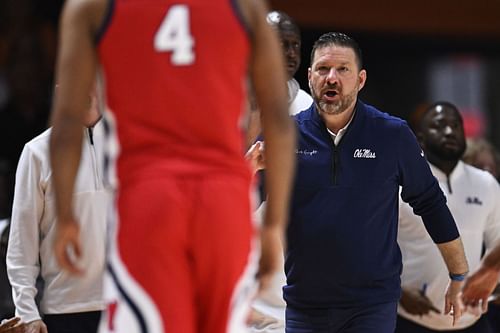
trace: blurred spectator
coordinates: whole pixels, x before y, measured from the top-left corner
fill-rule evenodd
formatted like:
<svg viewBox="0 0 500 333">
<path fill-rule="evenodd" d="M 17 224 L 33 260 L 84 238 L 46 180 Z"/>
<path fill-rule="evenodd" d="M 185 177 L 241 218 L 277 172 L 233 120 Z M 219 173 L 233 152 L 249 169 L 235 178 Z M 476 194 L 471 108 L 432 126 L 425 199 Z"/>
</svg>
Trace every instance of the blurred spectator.
<svg viewBox="0 0 500 333">
<path fill-rule="evenodd" d="M 301 35 L 299 27 L 289 15 L 281 11 L 270 11 L 266 18 L 268 23 L 279 35 L 284 57 L 287 74 L 288 99 L 289 113 L 294 115 L 310 107 L 313 102 L 312 97 L 305 91 L 300 86 L 298 82 L 294 77 L 301 64 Z M 256 103 L 254 93 L 251 86 L 248 93 L 249 99 L 248 104 L 249 116 L 249 123 L 247 133 L 247 150 L 254 142 L 261 130 L 260 121 L 260 114 L 258 106 Z"/>
<path fill-rule="evenodd" d="M 500 174 L 499 170 L 500 166 L 500 154 L 495 149 L 492 144 L 483 138 L 477 138 L 473 139 L 467 139 L 467 148 L 465 153 L 463 157 L 463 161 L 478 168 L 490 172 L 497 180 Z"/>
<path fill-rule="evenodd" d="M 287 86 L 288 84 L 289 112 L 293 115 L 310 107 L 313 102 L 312 97 L 306 92 L 300 88 L 299 83 L 293 78 L 299 68 L 301 61 L 301 34 L 298 26 L 289 15 L 281 11 L 273 11 L 267 14 L 267 22 L 278 32 L 283 50 L 288 77 Z"/>
</svg>

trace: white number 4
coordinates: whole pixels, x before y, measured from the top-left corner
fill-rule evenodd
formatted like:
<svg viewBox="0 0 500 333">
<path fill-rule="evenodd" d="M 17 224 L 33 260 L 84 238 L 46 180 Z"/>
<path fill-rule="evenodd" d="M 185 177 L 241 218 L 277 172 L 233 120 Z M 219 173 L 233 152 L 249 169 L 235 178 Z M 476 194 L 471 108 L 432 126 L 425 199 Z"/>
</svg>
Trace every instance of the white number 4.
<svg viewBox="0 0 500 333">
<path fill-rule="evenodd" d="M 174 65 L 182 66 L 183 65 L 189 65 L 193 63 L 195 59 L 195 55 L 193 51 L 194 39 L 190 33 L 189 8 L 185 5 L 174 5 L 169 9 L 156 34 L 154 40 L 154 47 L 156 51 L 163 52 L 172 52 L 171 61 Z"/>
</svg>

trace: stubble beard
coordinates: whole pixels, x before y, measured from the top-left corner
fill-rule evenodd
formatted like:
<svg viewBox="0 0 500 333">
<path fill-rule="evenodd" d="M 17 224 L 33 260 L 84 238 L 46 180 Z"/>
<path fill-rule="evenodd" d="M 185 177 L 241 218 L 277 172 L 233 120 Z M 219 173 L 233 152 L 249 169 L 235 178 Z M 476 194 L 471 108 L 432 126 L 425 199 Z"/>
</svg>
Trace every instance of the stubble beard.
<svg viewBox="0 0 500 333">
<path fill-rule="evenodd" d="M 314 91 L 313 96 L 314 94 L 315 101 L 319 108 L 319 111 L 325 113 L 329 115 L 338 115 L 348 110 L 350 106 L 354 104 L 357 96 L 357 89 L 353 89 L 353 90 L 350 94 L 343 96 L 341 95 L 339 100 L 334 102 L 326 102 Z"/>
</svg>

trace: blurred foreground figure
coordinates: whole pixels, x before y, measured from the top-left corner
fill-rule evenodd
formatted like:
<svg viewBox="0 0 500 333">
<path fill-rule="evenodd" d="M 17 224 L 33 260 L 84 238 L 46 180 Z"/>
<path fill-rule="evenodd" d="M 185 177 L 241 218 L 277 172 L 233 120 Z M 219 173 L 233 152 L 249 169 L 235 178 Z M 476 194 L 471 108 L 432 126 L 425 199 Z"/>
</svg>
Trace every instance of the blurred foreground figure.
<svg viewBox="0 0 500 333">
<path fill-rule="evenodd" d="M 310 107 L 313 101 L 310 95 L 301 89 L 294 77 L 300 65 L 301 59 L 301 38 L 299 28 L 289 15 L 280 11 L 273 11 L 267 14 L 267 21 L 272 28 L 276 30 L 279 36 L 284 56 L 288 79 L 287 83 L 288 87 L 288 102 L 290 115 L 294 115 Z M 281 268 L 272 278 L 268 288 L 262 290 L 256 299 L 252 304 L 253 309 L 250 318 L 251 332 L 260 333 L 277 333 L 284 332 L 285 328 L 285 312 L 286 304 L 283 298 L 283 293 L 282 288 L 286 283 L 286 279 L 283 268 L 284 259 L 282 259 L 280 264 Z M 258 134 L 260 134 L 260 112 L 252 112 L 251 125 L 249 130 L 250 138 L 249 145 L 253 144 Z M 265 204 L 256 211 L 256 219 L 261 220 Z M 265 200 L 264 194 L 262 199 Z"/>
<path fill-rule="evenodd" d="M 82 116 L 81 104 L 100 66 L 108 104 L 113 114 L 106 117 L 108 133 L 117 135 L 120 147 L 116 168 L 119 183 L 117 200 L 115 241 L 111 247 L 109 273 L 117 293 L 110 302 L 103 330 L 132 333 L 139 332 L 243 332 L 252 289 L 247 285 L 254 277 L 257 256 L 251 254 L 255 231 L 250 219 L 252 208 L 249 200 L 251 173 L 244 157 L 244 144 L 240 121 L 245 101 L 245 82 L 249 74 L 261 110 L 268 155 L 268 202 L 265 220 L 261 228 L 260 282 L 264 285 L 278 268 L 281 254 L 279 243 L 287 219 L 289 190 L 293 171 L 295 134 L 293 123 L 287 114 L 286 76 L 277 38 L 265 20 L 266 7 L 264 1 L 236 0 L 149 1 L 129 0 L 104 1 L 94 0 L 68 0 L 63 11 L 56 80 L 62 85 L 52 113 L 54 128 L 51 139 L 51 155 L 54 172 L 58 225 L 56 244 L 57 259 L 63 268 L 74 273 L 80 272 L 67 251 L 80 252 L 79 231 L 69 195 L 72 191 L 81 148 L 81 133 L 75 130 Z M 114 165 L 110 156 L 107 165 Z"/>
</svg>

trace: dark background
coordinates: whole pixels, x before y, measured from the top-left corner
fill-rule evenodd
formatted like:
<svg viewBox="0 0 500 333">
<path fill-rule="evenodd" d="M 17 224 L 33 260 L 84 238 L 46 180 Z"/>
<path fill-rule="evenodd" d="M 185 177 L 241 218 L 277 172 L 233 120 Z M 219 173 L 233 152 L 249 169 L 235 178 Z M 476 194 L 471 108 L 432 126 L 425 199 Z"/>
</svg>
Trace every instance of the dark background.
<svg viewBox="0 0 500 333">
<path fill-rule="evenodd" d="M 346 33 L 358 41 L 363 51 L 364 64 L 368 74 L 367 84 L 360 94 L 361 98 L 391 114 L 406 118 L 420 106 L 433 102 L 432 97 L 440 92 L 430 93 L 429 77 L 429 67 L 437 61 L 472 59 L 480 62 L 484 69 L 481 97 L 483 101 L 479 111 L 484 114 L 484 136 L 491 140 L 496 147 L 500 147 L 500 131 L 495 130 L 500 124 L 500 1 L 493 0 L 460 1 L 446 0 L 424 1 L 406 1 L 392 0 L 370 1 L 272 0 L 270 2 L 273 9 L 283 10 L 293 17 L 302 29 L 302 63 L 296 77 L 303 87 L 307 87 L 307 70 L 312 45 L 321 34 L 328 31 L 340 31 Z M 460 78 L 450 84 L 461 85 Z"/>
</svg>

